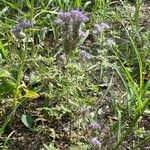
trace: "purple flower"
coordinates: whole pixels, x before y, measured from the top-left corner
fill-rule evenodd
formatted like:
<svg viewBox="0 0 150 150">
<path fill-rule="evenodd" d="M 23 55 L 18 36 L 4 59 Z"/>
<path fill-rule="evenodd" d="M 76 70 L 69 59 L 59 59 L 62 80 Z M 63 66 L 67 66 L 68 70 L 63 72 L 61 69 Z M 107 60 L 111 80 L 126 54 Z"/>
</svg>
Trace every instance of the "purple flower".
<svg viewBox="0 0 150 150">
<path fill-rule="evenodd" d="M 15 27 L 15 29 L 14 27 L 11 31 L 13 34 L 17 39 L 21 39 L 25 37 L 26 36 L 25 33 L 22 32 L 23 30 L 28 28 L 32 27 L 32 25 L 30 21 L 24 21 L 21 23 L 17 23 Z"/>
<path fill-rule="evenodd" d="M 57 17 L 55 21 L 56 25 L 60 26 L 61 33 L 62 38 L 63 46 L 66 51 L 72 50 L 76 48 L 78 43 L 79 43 L 81 36 L 85 37 L 83 36 L 86 34 L 82 34 L 83 32 L 81 34 L 79 33 L 80 31 L 80 26 L 82 22 L 86 22 L 88 19 L 81 11 L 77 10 L 73 10 L 69 12 L 59 12 Z M 84 55 L 82 56 L 85 58 L 89 58 L 90 56 L 87 52 L 87 55 L 82 54 Z M 82 53 L 82 51 L 80 52 Z"/>
<path fill-rule="evenodd" d="M 19 24 L 16 24 L 15 29 L 14 27 L 11 31 L 14 35 L 19 33 L 20 31 L 21 33 L 21 28 Z"/>
<path fill-rule="evenodd" d="M 66 20 L 70 19 L 71 15 L 71 13 L 69 12 L 61 12 L 58 14 L 58 18 L 65 22 Z"/>
<path fill-rule="evenodd" d="M 115 41 L 112 39 L 110 38 L 105 41 L 105 45 L 110 46 L 108 47 L 112 47 L 116 45 Z"/>
<path fill-rule="evenodd" d="M 25 36 L 21 34 L 21 29 L 20 24 L 16 24 L 15 29 L 14 27 L 11 31 L 16 38 L 19 39 L 21 39 Z"/>
<path fill-rule="evenodd" d="M 96 34 L 98 34 L 104 31 L 105 30 L 110 28 L 108 24 L 101 22 L 103 23 L 97 24 L 95 24 L 94 27 L 93 33 Z"/>
<path fill-rule="evenodd" d="M 91 57 L 91 56 L 86 50 L 82 49 L 81 49 L 79 53 L 80 57 L 82 57 L 84 59 L 90 59 Z"/>
<path fill-rule="evenodd" d="M 66 23 L 61 19 L 59 18 L 55 20 L 55 22 L 58 26 L 62 26 Z"/>
<path fill-rule="evenodd" d="M 24 21 L 23 21 L 21 25 L 23 29 L 27 29 L 31 27 L 32 27 L 32 23 L 28 20 Z"/>
<path fill-rule="evenodd" d="M 90 125 L 92 129 L 100 129 L 100 125 L 96 122 L 92 122 Z"/>
<path fill-rule="evenodd" d="M 71 13 L 72 17 L 75 21 L 76 22 L 87 22 L 88 21 L 88 17 L 85 16 L 81 11 L 77 10 L 72 10 Z"/>
<path fill-rule="evenodd" d="M 96 138 L 98 137 L 95 137 L 91 139 L 90 143 L 95 146 L 99 146 L 100 147 L 101 146 L 101 142 Z"/>
</svg>

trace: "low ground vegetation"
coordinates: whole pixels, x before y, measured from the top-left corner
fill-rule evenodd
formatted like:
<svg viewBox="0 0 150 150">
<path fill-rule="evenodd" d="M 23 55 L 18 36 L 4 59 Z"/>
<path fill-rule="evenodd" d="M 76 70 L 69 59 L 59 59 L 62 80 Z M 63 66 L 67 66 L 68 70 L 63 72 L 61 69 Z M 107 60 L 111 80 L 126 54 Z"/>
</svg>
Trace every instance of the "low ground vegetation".
<svg viewBox="0 0 150 150">
<path fill-rule="evenodd" d="M 58 0 L 26 0 L 20 1 L 6 0 L 2 0 L 0 4 L 0 91 L 0 149 L 5 150 L 92 150 L 133 150 L 137 149 L 142 150 L 150 150 L 150 79 L 150 2 L 138 0 L 137 1 L 119 0 L 114 1 L 108 0 L 98 0 L 92 1 L 78 0 L 66 1 Z"/>
</svg>

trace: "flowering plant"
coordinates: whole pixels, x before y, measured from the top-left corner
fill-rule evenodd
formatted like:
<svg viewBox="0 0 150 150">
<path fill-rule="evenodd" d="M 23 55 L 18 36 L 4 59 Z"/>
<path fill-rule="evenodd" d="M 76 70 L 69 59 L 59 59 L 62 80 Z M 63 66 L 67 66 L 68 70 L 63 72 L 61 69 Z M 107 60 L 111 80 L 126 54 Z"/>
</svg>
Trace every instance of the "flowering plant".
<svg viewBox="0 0 150 150">
<path fill-rule="evenodd" d="M 64 51 L 69 52 L 70 50 L 74 50 L 77 46 L 83 36 L 85 39 L 86 35 L 87 34 L 83 34 L 83 32 L 79 29 L 81 28 L 81 24 L 86 22 L 88 21 L 88 17 L 87 17 L 83 14 L 84 13 L 78 10 L 73 10 L 69 12 L 59 12 L 57 17 L 55 21 L 56 25 L 59 27 L 60 27 L 62 42 L 64 50 Z"/>
</svg>

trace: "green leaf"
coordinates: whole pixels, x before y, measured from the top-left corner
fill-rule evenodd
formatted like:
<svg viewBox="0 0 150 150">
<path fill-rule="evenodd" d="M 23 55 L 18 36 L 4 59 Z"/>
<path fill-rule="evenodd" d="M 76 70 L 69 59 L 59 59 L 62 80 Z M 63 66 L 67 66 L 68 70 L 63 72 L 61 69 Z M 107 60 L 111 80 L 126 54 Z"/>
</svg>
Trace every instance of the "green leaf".
<svg viewBox="0 0 150 150">
<path fill-rule="evenodd" d="M 25 94 L 26 99 L 27 98 L 34 99 L 38 98 L 40 95 L 37 93 L 33 91 L 26 89 L 24 89 L 26 93 Z"/>
<path fill-rule="evenodd" d="M 81 0 L 76 0 L 75 3 L 75 4 L 77 7 L 78 9 L 81 5 Z"/>
<path fill-rule="evenodd" d="M 145 95 L 148 90 L 149 92 L 150 84 L 150 79 L 144 86 L 142 90 L 142 96 L 144 96 Z"/>
<path fill-rule="evenodd" d="M 79 142 L 79 143 L 76 144 L 78 145 L 73 145 L 69 147 L 69 150 L 80 150 L 78 149 L 84 150 L 88 150 L 89 148 L 89 146 L 87 144 Z"/>
<path fill-rule="evenodd" d="M 22 123 L 28 128 L 31 128 L 33 124 L 33 120 L 31 116 L 26 114 L 23 114 L 21 118 Z"/>
<path fill-rule="evenodd" d="M 13 93 L 13 91 L 15 88 L 15 83 L 10 80 L 2 80 L 0 86 L 0 94 L 6 94 L 4 95 L 9 94 Z"/>
<path fill-rule="evenodd" d="M 6 54 L 6 49 L 4 47 L 2 42 L 0 42 L 0 52 L 1 54 L 3 59 L 6 59 L 7 53 Z M 1 17 L 1 13 L 0 15 Z"/>
<path fill-rule="evenodd" d="M 27 7 L 31 9 L 32 7 L 31 2 L 28 0 L 24 1 L 26 2 Z"/>
<path fill-rule="evenodd" d="M 11 3 L 5 0 L 2 0 L 3 2 L 10 6 L 14 9 L 16 9 L 16 7 L 17 7 L 15 2 L 13 3 Z"/>
<path fill-rule="evenodd" d="M 3 8 L 1 12 L 0 10 L 0 18 L 6 11 L 7 13 L 7 11 L 9 7 L 5 7 L 4 10 Z"/>
<path fill-rule="evenodd" d="M 53 143 L 49 145 L 49 146 L 45 144 L 42 145 L 44 145 L 44 149 L 41 150 L 59 150 L 56 148 L 55 147 Z"/>
<path fill-rule="evenodd" d="M 12 78 L 11 74 L 6 70 L 1 68 L 0 69 L 0 78 Z"/>
</svg>

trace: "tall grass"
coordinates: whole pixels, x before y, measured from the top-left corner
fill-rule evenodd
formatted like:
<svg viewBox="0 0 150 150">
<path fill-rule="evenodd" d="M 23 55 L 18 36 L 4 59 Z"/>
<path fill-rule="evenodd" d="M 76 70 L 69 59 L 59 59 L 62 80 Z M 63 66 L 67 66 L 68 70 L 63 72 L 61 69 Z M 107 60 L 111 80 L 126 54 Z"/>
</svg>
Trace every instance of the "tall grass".
<svg viewBox="0 0 150 150">
<path fill-rule="evenodd" d="M 123 123 L 127 122 L 127 120 L 123 120 L 122 124 L 121 122 L 121 116 L 123 117 L 124 116 L 124 112 L 123 111 L 121 115 L 119 110 L 118 122 L 118 141 L 114 147 L 113 150 L 115 150 L 119 148 L 119 147 L 124 141 L 132 132 L 133 130 L 136 126 L 138 121 L 143 114 L 145 110 L 146 110 L 150 103 L 150 99 L 146 98 L 145 95 L 150 86 L 150 82 L 149 81 L 145 83 L 144 82 L 143 75 L 144 69 L 143 71 L 143 66 L 142 57 L 140 53 L 137 45 L 139 43 L 136 43 L 134 38 L 130 35 L 129 31 L 128 31 L 123 23 L 122 24 L 124 27 L 128 37 L 129 38 L 133 48 L 132 50 L 134 53 L 138 62 L 139 80 L 139 82 L 135 81 L 133 76 L 127 68 L 126 68 L 116 52 L 119 51 L 118 49 L 114 50 L 114 52 L 121 65 L 122 71 L 119 70 L 118 67 L 115 66 L 115 68 L 123 82 L 125 87 L 126 87 L 128 98 L 129 96 L 127 103 L 127 112 L 132 112 L 133 117 L 134 116 L 130 123 L 127 130 L 126 128 L 124 132 L 120 137 L 121 130 Z M 132 31 L 136 31 L 138 35 L 139 31 L 139 25 L 140 15 L 139 17 L 140 11 L 141 1 L 139 0 L 136 1 L 135 10 L 136 10 L 135 13 L 134 18 L 135 16 L 135 25 L 136 26 L 132 26 Z M 149 137 L 149 136 L 144 140 L 133 148 L 133 149 L 137 149 L 139 147 L 144 143 L 148 141 Z M 130 19 L 131 25 L 133 25 L 133 23 L 130 14 L 126 13 L 128 14 Z M 121 2 L 127 11 L 127 8 L 125 4 L 124 4 L 122 0 Z"/>
</svg>

